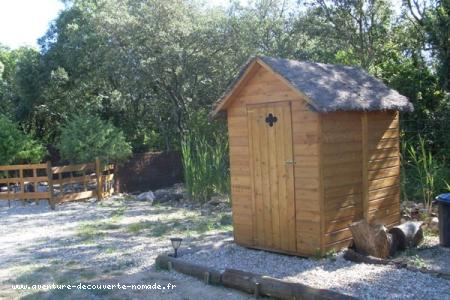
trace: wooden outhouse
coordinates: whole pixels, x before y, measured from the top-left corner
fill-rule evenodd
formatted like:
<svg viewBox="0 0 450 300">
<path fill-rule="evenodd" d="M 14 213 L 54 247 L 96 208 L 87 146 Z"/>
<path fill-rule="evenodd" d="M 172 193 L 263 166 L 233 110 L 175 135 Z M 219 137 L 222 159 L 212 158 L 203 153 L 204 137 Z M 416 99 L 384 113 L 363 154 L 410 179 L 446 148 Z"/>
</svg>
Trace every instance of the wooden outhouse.
<svg viewBox="0 0 450 300">
<path fill-rule="evenodd" d="M 304 256 L 314 255 L 347 246 L 352 239 L 348 226 L 351 222 L 365 218 L 370 221 L 380 222 L 390 227 L 400 222 L 399 111 L 411 111 L 413 107 L 409 100 L 359 68 L 297 61 L 267 57 L 256 57 L 249 60 L 225 94 L 218 102 L 211 115 L 217 115 L 223 111 L 227 114 L 230 154 L 231 190 L 235 242 L 244 246 Z"/>
</svg>

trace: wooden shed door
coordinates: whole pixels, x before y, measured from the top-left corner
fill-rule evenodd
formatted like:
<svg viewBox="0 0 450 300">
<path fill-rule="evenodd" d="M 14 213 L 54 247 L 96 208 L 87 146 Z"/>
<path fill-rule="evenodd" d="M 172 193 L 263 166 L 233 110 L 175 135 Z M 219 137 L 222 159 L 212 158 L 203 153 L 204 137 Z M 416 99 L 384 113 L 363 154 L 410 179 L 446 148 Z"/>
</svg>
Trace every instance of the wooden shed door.
<svg viewBox="0 0 450 300">
<path fill-rule="evenodd" d="M 247 107 L 251 164 L 253 211 L 253 235 L 255 246 L 283 251 L 296 252 L 294 177 L 291 107 L 290 102 L 275 103 L 248 105 Z"/>
</svg>

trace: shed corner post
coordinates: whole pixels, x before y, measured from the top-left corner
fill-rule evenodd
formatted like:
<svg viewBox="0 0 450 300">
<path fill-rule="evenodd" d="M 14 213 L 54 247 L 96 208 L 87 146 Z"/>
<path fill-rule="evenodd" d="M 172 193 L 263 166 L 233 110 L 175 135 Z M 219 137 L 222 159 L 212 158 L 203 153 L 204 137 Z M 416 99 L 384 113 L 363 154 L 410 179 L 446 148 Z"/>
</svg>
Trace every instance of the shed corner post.
<svg viewBox="0 0 450 300">
<path fill-rule="evenodd" d="M 55 210 L 55 206 L 53 188 L 53 174 L 51 161 L 47 161 L 47 167 L 46 169 L 48 181 L 48 189 L 49 197 L 48 201 L 50 206 L 52 210 Z"/>
<path fill-rule="evenodd" d="M 319 198 L 320 220 L 320 253 L 323 257 L 326 253 L 325 236 L 326 228 L 325 199 L 325 188 L 323 170 L 324 167 L 323 164 L 323 118 L 324 117 L 320 116 L 318 125 L 319 143 L 319 168 Z"/>
<path fill-rule="evenodd" d="M 102 200 L 103 192 L 102 182 L 102 178 L 103 172 L 102 172 L 100 159 L 97 157 L 95 161 L 96 174 L 97 192 L 97 200 L 100 201 Z"/>
<path fill-rule="evenodd" d="M 116 162 L 114 165 L 114 174 L 113 172 L 114 176 L 114 193 L 120 193 L 120 186 L 119 169 L 119 164 Z"/>
<path fill-rule="evenodd" d="M 368 118 L 367 113 L 368 112 L 364 111 L 361 118 L 362 138 L 362 196 L 362 200 L 363 216 L 366 221 L 369 222 L 369 214 L 368 210 L 369 206 L 369 193 L 368 188 L 369 190 L 368 181 L 368 161 L 369 157 L 368 152 Z"/>
</svg>

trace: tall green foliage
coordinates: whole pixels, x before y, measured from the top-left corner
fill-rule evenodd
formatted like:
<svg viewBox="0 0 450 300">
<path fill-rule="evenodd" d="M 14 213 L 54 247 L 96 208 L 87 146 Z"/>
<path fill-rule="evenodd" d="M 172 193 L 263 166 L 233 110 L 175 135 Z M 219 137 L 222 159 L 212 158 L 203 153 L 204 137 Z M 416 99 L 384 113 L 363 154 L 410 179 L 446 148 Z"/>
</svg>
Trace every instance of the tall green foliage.
<svg viewBox="0 0 450 300">
<path fill-rule="evenodd" d="M 229 193 L 228 142 L 226 132 L 223 124 L 213 121 L 208 121 L 206 110 L 201 110 L 190 114 L 188 129 L 183 136 L 182 141 L 182 151 L 185 183 L 190 197 L 201 202 L 208 200 L 213 193 Z"/>
<path fill-rule="evenodd" d="M 438 159 L 427 149 L 425 140 L 419 135 L 418 142 L 416 143 L 404 141 L 402 145 L 403 151 L 402 160 L 403 182 L 402 186 L 404 195 L 408 198 L 414 200 L 421 200 L 426 208 L 431 212 L 431 206 L 435 196 L 445 191 L 446 180 L 445 173 L 448 172 L 443 161 Z"/>
<path fill-rule="evenodd" d="M 0 165 L 27 163 L 37 163 L 42 161 L 46 153 L 45 148 L 40 144 L 29 136 L 20 131 L 17 125 L 7 118 L 7 117 L 0 114 Z"/>
<path fill-rule="evenodd" d="M 77 115 L 65 124 L 61 131 L 61 136 L 57 146 L 60 152 L 62 159 L 77 163 L 85 163 L 94 161 L 97 157 L 102 159 L 105 162 L 121 162 L 127 159 L 131 152 L 131 146 L 126 140 L 122 132 L 111 124 L 100 119 L 99 117 L 90 115 Z"/>
</svg>

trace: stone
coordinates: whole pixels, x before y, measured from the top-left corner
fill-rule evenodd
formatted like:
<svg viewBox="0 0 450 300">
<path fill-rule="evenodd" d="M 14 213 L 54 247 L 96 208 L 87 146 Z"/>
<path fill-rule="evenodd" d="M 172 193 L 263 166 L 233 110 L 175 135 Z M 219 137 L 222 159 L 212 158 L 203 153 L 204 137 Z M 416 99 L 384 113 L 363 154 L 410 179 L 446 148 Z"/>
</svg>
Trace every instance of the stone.
<svg viewBox="0 0 450 300">
<path fill-rule="evenodd" d="M 206 203 L 212 206 L 216 206 L 222 203 L 223 202 L 222 197 L 218 196 L 212 196 L 211 199 Z"/>
<path fill-rule="evenodd" d="M 153 192 L 152 191 L 148 191 L 140 194 L 135 198 L 138 200 L 143 201 L 147 201 L 153 203 L 154 199 L 155 201 L 155 196 Z"/>
<path fill-rule="evenodd" d="M 428 224 L 428 228 L 430 231 L 437 232 L 439 231 L 439 219 L 436 217 L 432 217 L 429 222 Z"/>
<path fill-rule="evenodd" d="M 155 203 L 162 203 L 181 200 L 183 197 L 183 193 L 179 189 L 173 188 L 168 188 L 166 189 L 160 189 L 156 191 L 155 190 L 154 196 L 155 194 Z"/>
</svg>

